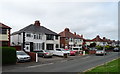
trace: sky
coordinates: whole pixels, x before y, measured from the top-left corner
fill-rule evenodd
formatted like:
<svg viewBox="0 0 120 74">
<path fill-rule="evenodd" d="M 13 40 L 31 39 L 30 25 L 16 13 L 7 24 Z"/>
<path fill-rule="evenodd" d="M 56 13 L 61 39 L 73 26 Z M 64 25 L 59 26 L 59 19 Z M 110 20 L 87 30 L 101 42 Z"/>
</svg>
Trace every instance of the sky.
<svg viewBox="0 0 120 74">
<path fill-rule="evenodd" d="M 12 33 L 21 29 L 29 25 L 34 23 L 35 20 L 39 20 L 41 22 L 41 26 L 47 27 L 49 29 L 57 33 L 59 33 L 65 29 L 65 28 L 69 28 L 72 33 L 76 32 L 77 34 L 82 35 L 83 35 L 85 39 L 92 39 L 96 37 L 98 35 L 100 35 L 101 38 L 105 37 L 112 40 L 117 40 L 118 38 L 118 2 L 112 2 L 114 1 L 108 2 L 109 1 L 103 2 L 105 1 L 101 2 L 93 1 L 89 2 L 85 0 L 85 2 L 79 1 L 71 1 L 73 0 L 67 1 L 55 1 L 53 0 L 52 2 L 45 0 L 45 2 L 43 2 L 40 0 L 1 0 L 0 5 L 0 22 L 11 27 L 11 33 Z"/>
</svg>

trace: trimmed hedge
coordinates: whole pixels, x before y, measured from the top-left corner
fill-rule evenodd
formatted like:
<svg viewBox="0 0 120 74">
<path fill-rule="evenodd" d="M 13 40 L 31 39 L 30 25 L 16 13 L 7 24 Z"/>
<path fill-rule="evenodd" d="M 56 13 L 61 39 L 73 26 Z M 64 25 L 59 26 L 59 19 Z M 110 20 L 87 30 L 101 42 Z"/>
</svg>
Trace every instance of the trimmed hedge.
<svg viewBox="0 0 120 74">
<path fill-rule="evenodd" d="M 2 50 L 2 65 L 11 64 L 16 64 L 16 49 L 12 47 L 0 47 L 0 50 Z"/>
</svg>

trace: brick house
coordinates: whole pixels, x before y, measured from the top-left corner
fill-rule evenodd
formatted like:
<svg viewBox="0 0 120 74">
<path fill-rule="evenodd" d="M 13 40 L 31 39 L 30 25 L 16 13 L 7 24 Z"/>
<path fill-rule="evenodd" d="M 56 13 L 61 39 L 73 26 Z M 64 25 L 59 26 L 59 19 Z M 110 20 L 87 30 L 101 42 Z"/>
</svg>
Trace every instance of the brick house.
<svg viewBox="0 0 120 74">
<path fill-rule="evenodd" d="M 84 41 L 86 45 L 90 45 L 92 43 L 96 43 L 96 45 L 103 46 L 103 45 L 107 45 L 108 43 L 108 41 L 104 36 L 103 39 L 99 37 L 101 36 L 97 35 L 96 37 L 90 40 L 91 39 L 84 39 Z"/>
<path fill-rule="evenodd" d="M 59 33 L 60 35 L 60 47 L 63 48 L 69 48 L 78 47 L 82 47 L 83 40 L 82 36 L 78 35 L 75 33 L 70 32 L 69 28 L 65 28 L 64 31 L 63 31 Z"/>
<path fill-rule="evenodd" d="M 8 26 L 2 23 L 0 23 L 0 46 L 10 46 L 10 36 L 11 28 Z"/>
<path fill-rule="evenodd" d="M 18 31 L 11 34 L 11 45 L 14 46 L 18 45 L 22 47 L 21 48 L 28 52 L 43 50 L 56 50 L 54 49 L 59 48 L 60 44 L 60 35 L 43 26 L 40 25 L 42 24 L 38 21 L 35 21 L 35 23 L 27 26 L 25 28 L 21 29 Z"/>
</svg>

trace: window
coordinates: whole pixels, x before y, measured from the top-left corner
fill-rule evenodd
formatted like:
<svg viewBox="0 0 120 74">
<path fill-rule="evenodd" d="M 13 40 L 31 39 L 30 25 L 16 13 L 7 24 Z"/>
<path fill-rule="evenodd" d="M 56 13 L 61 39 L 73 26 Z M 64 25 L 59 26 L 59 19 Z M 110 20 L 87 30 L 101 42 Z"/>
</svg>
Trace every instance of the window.
<svg viewBox="0 0 120 74">
<path fill-rule="evenodd" d="M 42 43 L 34 43 L 34 50 L 37 51 L 42 50 Z"/>
<path fill-rule="evenodd" d="M 46 39 L 49 40 L 54 40 L 54 36 L 52 35 L 46 35 Z"/>
<path fill-rule="evenodd" d="M 41 34 L 34 34 L 34 39 L 42 39 L 42 38 Z"/>
<path fill-rule="evenodd" d="M 56 48 L 59 48 L 59 46 L 60 45 L 56 44 Z"/>
<path fill-rule="evenodd" d="M 55 36 L 55 39 L 58 40 L 58 36 Z"/>
<path fill-rule="evenodd" d="M 27 33 L 29 34 L 26 34 L 27 37 L 31 37 L 31 34 Z"/>
<path fill-rule="evenodd" d="M 42 35 L 41 34 L 37 35 L 39 36 L 38 39 L 42 39 Z"/>
<path fill-rule="evenodd" d="M 6 41 L 2 41 L 2 46 L 8 46 L 8 42 Z"/>
<path fill-rule="evenodd" d="M 47 47 L 45 48 L 48 50 L 54 50 L 54 45 L 52 44 L 46 44 Z"/>
<path fill-rule="evenodd" d="M 58 51 L 62 51 L 60 49 L 56 49 Z"/>
<path fill-rule="evenodd" d="M 7 29 L 2 29 L 2 34 L 7 34 Z"/>
<path fill-rule="evenodd" d="M 34 35 L 34 39 L 36 39 L 36 35 Z"/>
<path fill-rule="evenodd" d="M 69 42 L 73 42 L 73 39 L 72 38 L 68 39 L 71 41 Z"/>
</svg>

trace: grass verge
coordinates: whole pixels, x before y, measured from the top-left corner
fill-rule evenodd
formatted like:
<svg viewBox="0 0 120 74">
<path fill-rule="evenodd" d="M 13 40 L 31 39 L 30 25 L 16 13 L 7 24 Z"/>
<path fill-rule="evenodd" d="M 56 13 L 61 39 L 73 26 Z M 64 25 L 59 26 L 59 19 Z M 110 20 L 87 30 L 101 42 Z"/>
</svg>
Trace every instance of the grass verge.
<svg viewBox="0 0 120 74">
<path fill-rule="evenodd" d="M 119 72 L 120 74 L 120 58 L 117 59 L 110 62 L 106 63 L 105 64 L 92 69 L 87 71 L 88 72 Z"/>
</svg>

